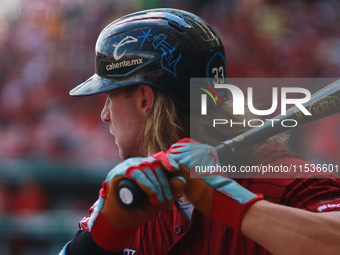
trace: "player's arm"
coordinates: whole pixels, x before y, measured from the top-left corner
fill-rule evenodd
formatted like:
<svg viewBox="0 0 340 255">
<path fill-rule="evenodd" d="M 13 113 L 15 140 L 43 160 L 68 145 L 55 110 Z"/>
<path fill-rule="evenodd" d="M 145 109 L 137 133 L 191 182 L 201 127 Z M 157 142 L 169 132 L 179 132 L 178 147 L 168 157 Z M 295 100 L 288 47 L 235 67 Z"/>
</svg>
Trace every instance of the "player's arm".
<svg viewBox="0 0 340 255">
<path fill-rule="evenodd" d="M 294 254 L 323 254 L 334 255 L 339 254 L 340 248 L 340 212 L 331 212 L 315 213 L 295 208 L 284 206 L 263 201 L 258 201 L 249 208 L 244 217 L 241 226 L 241 230 L 243 234 L 260 244 L 272 253 L 277 255 Z"/>
<path fill-rule="evenodd" d="M 231 179 L 220 176 L 210 176 L 209 174 L 192 172 L 191 178 L 188 176 L 190 167 L 195 166 L 215 166 L 218 161 L 217 153 L 215 148 L 204 144 L 194 143 L 187 138 L 173 145 L 168 152 L 172 158 L 174 158 L 182 168 L 183 175 L 188 178 L 185 193 L 196 208 L 240 232 L 261 245 L 274 254 L 321 254 L 339 254 L 340 246 L 340 212 L 332 212 L 314 213 L 303 210 L 275 204 L 262 200 L 261 195 L 254 194 L 243 187 Z M 192 178 L 194 174 L 198 178 Z"/>
<path fill-rule="evenodd" d="M 172 201 L 185 187 L 186 182 L 184 178 L 180 177 L 174 177 L 169 179 L 166 175 L 167 171 L 176 172 L 178 168 L 177 163 L 171 159 L 163 152 L 161 152 L 146 158 L 131 158 L 118 165 L 109 172 L 105 180 L 99 193 L 99 198 L 87 224 L 87 230 L 78 232 L 72 241 L 66 245 L 60 254 L 70 255 L 103 254 L 120 254 L 124 248 L 128 247 L 133 236 L 139 226 L 147 222 L 154 217 Z M 117 193 L 117 185 L 125 178 L 132 179 L 148 196 L 139 207 L 133 209 L 124 207 L 118 199 Z"/>
</svg>

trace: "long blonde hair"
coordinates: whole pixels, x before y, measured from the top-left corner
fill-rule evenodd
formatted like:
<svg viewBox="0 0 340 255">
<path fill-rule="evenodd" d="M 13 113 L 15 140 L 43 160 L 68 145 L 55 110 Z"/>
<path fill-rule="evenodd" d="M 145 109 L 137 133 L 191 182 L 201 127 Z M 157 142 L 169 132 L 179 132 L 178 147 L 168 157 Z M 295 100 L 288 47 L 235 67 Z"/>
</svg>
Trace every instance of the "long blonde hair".
<svg viewBox="0 0 340 255">
<path fill-rule="evenodd" d="M 226 118 L 231 119 L 235 122 L 241 122 L 241 117 L 233 115 L 232 110 L 232 102 L 230 101 L 225 102 L 221 107 L 217 107 L 214 115 L 208 115 L 202 119 L 202 116 L 191 116 L 189 110 L 184 110 L 176 105 L 174 101 L 167 95 L 160 91 L 155 91 L 155 99 L 154 106 L 149 116 L 144 132 L 142 133 L 143 149 L 147 155 L 151 155 L 160 151 L 167 151 L 171 145 L 183 138 L 192 138 L 202 143 L 206 143 L 212 145 L 217 145 L 223 141 L 233 138 L 242 133 L 250 129 L 249 127 L 236 126 L 230 127 L 219 127 L 213 128 L 212 125 L 213 118 Z M 276 136 L 264 141 L 267 143 L 281 147 L 285 147 L 287 136 Z M 253 117 L 249 113 L 242 117 L 242 118 L 249 119 Z M 192 127 L 190 130 L 190 124 Z"/>
<path fill-rule="evenodd" d="M 157 91 L 155 94 L 155 99 L 154 106 L 149 116 L 145 129 L 143 136 L 143 141 L 147 141 L 144 144 L 144 150 L 149 155 L 153 154 L 159 151 L 164 151 L 168 150 L 171 145 L 175 143 L 179 140 L 186 137 L 190 137 L 190 123 L 189 114 L 177 107 L 172 99 L 161 91 Z"/>
</svg>

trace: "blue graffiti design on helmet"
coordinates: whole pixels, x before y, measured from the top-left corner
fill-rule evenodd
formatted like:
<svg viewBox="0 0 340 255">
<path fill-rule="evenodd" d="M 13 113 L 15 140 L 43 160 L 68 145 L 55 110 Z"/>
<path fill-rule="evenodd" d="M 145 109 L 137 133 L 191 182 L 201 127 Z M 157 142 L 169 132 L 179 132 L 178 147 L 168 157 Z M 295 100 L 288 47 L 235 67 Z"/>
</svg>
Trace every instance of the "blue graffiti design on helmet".
<svg viewBox="0 0 340 255">
<path fill-rule="evenodd" d="M 142 28 L 141 30 L 143 34 L 143 35 L 137 37 L 139 38 L 143 38 L 143 40 L 140 46 L 140 50 L 141 49 L 146 39 L 147 40 L 148 40 L 149 43 L 150 41 L 149 37 L 153 36 L 152 35 L 151 33 L 150 35 L 151 29 L 151 27 L 146 33 Z"/>
<path fill-rule="evenodd" d="M 226 65 L 224 47 L 219 37 L 211 27 L 202 19 L 196 15 L 182 10 L 163 8 L 143 11 L 130 14 L 114 21 L 104 28 L 97 40 L 95 50 L 96 55 L 95 74 L 87 80 L 70 91 L 71 96 L 86 96 L 104 92 L 125 86 L 144 84 L 148 85 L 157 90 L 161 90 L 174 100 L 180 106 L 186 108 L 190 107 L 190 78 L 215 78 L 221 75 L 226 76 Z M 227 100 L 227 95 L 223 95 L 223 100 Z"/>
<path fill-rule="evenodd" d="M 176 68 L 176 66 L 179 61 L 181 57 L 181 53 L 175 60 L 174 57 L 173 53 L 175 50 L 175 48 L 167 42 L 166 41 L 166 36 L 163 34 L 158 35 L 160 36 L 155 36 L 153 41 L 152 44 L 155 49 L 159 48 L 163 51 L 163 55 L 161 59 L 161 66 L 166 70 L 173 74 L 176 78 L 177 77 Z"/>
</svg>

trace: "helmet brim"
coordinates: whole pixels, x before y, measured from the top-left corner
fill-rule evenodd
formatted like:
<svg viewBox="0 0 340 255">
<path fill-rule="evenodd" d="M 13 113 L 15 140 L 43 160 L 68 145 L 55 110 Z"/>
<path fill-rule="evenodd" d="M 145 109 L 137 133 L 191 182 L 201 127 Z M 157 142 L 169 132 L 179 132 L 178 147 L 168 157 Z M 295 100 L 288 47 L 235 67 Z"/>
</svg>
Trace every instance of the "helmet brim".
<svg viewBox="0 0 340 255">
<path fill-rule="evenodd" d="M 72 89 L 69 93 L 69 95 L 74 96 L 88 96 L 97 94 L 111 90 L 118 88 L 123 86 L 123 84 L 98 76 L 100 75 L 95 74 L 94 75 L 84 82 Z"/>
</svg>

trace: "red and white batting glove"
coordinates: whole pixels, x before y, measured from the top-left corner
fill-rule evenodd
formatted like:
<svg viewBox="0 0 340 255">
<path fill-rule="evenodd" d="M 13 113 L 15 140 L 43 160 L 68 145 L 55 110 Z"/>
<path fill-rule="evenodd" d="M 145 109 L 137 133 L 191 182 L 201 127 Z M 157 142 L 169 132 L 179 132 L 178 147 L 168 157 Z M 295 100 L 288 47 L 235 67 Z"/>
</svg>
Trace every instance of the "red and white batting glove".
<svg viewBox="0 0 340 255">
<path fill-rule="evenodd" d="M 252 193 L 233 180 L 228 178 L 224 175 L 218 174 L 213 174 L 205 172 L 195 171 L 195 166 L 204 167 L 215 166 L 220 163 L 218 157 L 216 148 L 205 144 L 201 144 L 191 139 L 183 139 L 171 146 L 167 153 L 171 158 L 175 159 L 181 169 L 182 176 L 186 178 L 187 184 L 185 191 L 184 191 L 188 198 L 195 207 L 204 213 L 210 215 L 214 218 L 222 222 L 240 232 L 241 224 L 244 214 L 251 205 L 257 201 L 263 199 L 263 196 Z M 189 173 L 190 168 L 191 174 Z"/>
<path fill-rule="evenodd" d="M 106 250 L 114 252 L 121 251 L 126 245 L 130 238 L 135 232 L 138 226 L 145 223 L 154 217 L 163 209 L 168 206 L 173 199 L 185 189 L 186 181 L 183 177 L 173 177 L 168 179 L 167 172 L 176 173 L 179 169 L 179 165 L 164 152 L 160 152 L 149 157 L 143 158 L 131 158 L 119 164 L 109 172 L 105 180 L 99 193 L 99 199 L 96 207 L 91 215 L 88 224 L 89 230 L 95 242 L 101 247 Z M 125 178 L 132 179 L 149 197 L 139 207 L 131 209 L 123 206 L 119 200 L 116 189 L 119 182 Z"/>
</svg>

